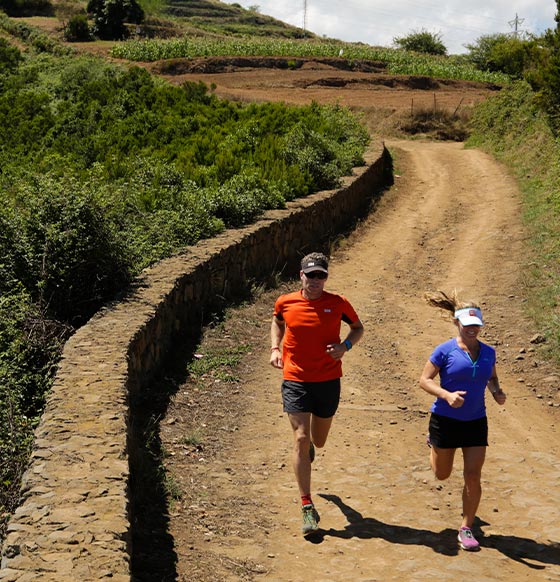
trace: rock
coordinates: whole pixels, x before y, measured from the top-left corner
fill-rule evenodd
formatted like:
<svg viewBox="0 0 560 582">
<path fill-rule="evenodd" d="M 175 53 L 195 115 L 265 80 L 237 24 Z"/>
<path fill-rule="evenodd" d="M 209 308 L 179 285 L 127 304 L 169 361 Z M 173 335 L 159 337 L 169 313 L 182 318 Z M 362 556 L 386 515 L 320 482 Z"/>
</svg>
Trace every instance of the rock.
<svg viewBox="0 0 560 582">
<path fill-rule="evenodd" d="M 542 378 L 540 381 L 541 384 L 550 387 L 550 388 L 555 387 L 560 387 L 560 376 L 556 375 L 553 374 Z"/>
</svg>

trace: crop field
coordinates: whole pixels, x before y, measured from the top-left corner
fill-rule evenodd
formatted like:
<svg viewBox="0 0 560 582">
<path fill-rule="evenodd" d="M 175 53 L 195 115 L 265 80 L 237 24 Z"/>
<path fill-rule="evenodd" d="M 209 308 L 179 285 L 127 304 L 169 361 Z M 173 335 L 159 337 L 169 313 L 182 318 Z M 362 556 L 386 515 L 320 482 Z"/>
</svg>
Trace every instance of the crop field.
<svg viewBox="0 0 560 582">
<path fill-rule="evenodd" d="M 387 71 L 393 74 L 412 75 L 495 83 L 501 85 L 509 83 L 509 77 L 503 74 L 477 70 L 471 65 L 463 62 L 458 57 L 440 57 L 360 44 L 308 40 L 260 39 L 256 38 L 248 39 L 237 38 L 223 39 L 182 37 L 168 40 L 157 39 L 141 40 L 132 40 L 116 44 L 111 51 L 112 57 L 141 62 L 152 62 L 166 59 L 226 56 L 242 56 L 312 58 L 343 58 L 349 61 L 364 60 L 376 61 L 387 63 Z"/>
</svg>

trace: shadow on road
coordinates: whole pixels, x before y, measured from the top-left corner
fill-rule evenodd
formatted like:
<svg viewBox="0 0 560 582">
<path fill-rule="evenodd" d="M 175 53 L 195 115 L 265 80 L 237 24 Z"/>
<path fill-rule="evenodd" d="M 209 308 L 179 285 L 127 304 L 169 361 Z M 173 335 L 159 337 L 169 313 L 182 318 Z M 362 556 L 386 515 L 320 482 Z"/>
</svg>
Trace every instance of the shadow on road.
<svg viewBox="0 0 560 582">
<path fill-rule="evenodd" d="M 451 556 L 459 554 L 456 539 L 457 531 L 449 528 L 437 533 L 423 529 L 419 529 L 403 526 L 386 524 L 374 518 L 367 518 L 342 501 L 337 495 L 319 494 L 322 498 L 335 504 L 345 516 L 349 523 L 343 530 L 321 530 L 312 538 L 308 538 L 310 542 L 321 543 L 326 536 L 348 539 L 355 537 L 363 539 L 381 538 L 392 543 L 411 545 L 421 545 L 429 547 L 438 553 Z"/>
<path fill-rule="evenodd" d="M 380 538 L 393 543 L 408 545 L 423 545 L 438 553 L 451 556 L 459 554 L 456 538 L 457 533 L 455 529 L 447 528 L 437 533 L 432 531 L 384 523 L 374 518 L 363 517 L 360 513 L 342 501 L 337 495 L 325 494 L 318 494 L 324 499 L 335 504 L 341 511 L 348 521 L 348 525 L 342 530 L 319 530 L 316 535 L 307 539 L 312 543 L 320 543 L 328 536 L 349 539 L 355 537 L 363 539 Z M 474 525 L 481 547 L 486 548 L 493 548 L 509 558 L 524 564 L 530 568 L 543 570 L 546 564 L 555 565 L 560 565 L 560 542 L 553 542 L 546 544 L 540 543 L 530 539 L 514 536 L 493 534 L 486 536 L 480 527 L 490 524 L 478 519 Z M 540 563 L 534 564 L 526 560 L 531 560 Z"/>
<path fill-rule="evenodd" d="M 480 538 L 481 546 L 495 549 L 511 559 L 524 564 L 533 569 L 541 570 L 545 568 L 543 564 L 560 565 L 560 542 L 550 542 L 550 544 L 545 544 L 526 538 L 515 536 L 493 534 Z M 526 560 L 533 560 L 541 564 L 533 564 Z"/>
</svg>

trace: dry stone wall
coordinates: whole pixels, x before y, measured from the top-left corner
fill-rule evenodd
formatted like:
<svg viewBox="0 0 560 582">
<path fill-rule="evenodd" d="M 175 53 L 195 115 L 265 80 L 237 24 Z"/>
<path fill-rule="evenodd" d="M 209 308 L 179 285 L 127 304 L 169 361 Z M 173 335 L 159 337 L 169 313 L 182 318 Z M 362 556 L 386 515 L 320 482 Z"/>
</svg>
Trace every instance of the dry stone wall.
<svg viewBox="0 0 560 582">
<path fill-rule="evenodd" d="M 164 364 L 174 342 L 188 334 L 199 331 L 206 312 L 217 305 L 234 299 L 252 282 L 264 281 L 277 271 L 297 272 L 300 258 L 350 227 L 357 219 L 367 213 L 373 200 L 391 179 L 391 159 L 384 146 L 378 144 L 367 155 L 367 165 L 356 169 L 339 190 L 323 192 L 289 203 L 286 209 L 269 212 L 255 224 L 201 242 L 182 254 L 163 261 L 144 271 L 124 298 L 105 308 L 74 334 L 67 343 L 38 429 L 31 459 L 23 480 L 20 505 L 11 519 L 3 546 L 0 576 L 1 582 L 26 581 L 78 582 L 107 579 L 124 582 L 131 580 L 131 516 L 127 494 L 131 471 L 129 460 L 135 444 L 129 406 L 131 395 L 146 388 L 150 380 Z"/>
</svg>

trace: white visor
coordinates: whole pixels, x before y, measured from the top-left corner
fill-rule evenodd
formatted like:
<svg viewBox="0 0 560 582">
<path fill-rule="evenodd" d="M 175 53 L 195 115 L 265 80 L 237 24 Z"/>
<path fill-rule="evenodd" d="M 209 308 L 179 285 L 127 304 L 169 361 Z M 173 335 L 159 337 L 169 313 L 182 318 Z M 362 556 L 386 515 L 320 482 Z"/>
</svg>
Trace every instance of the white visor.
<svg viewBox="0 0 560 582">
<path fill-rule="evenodd" d="M 484 324 L 482 317 L 482 313 L 480 309 L 471 307 L 466 308 L 455 310 L 454 316 L 463 326 L 467 326 L 474 325 L 483 326 Z"/>
</svg>

